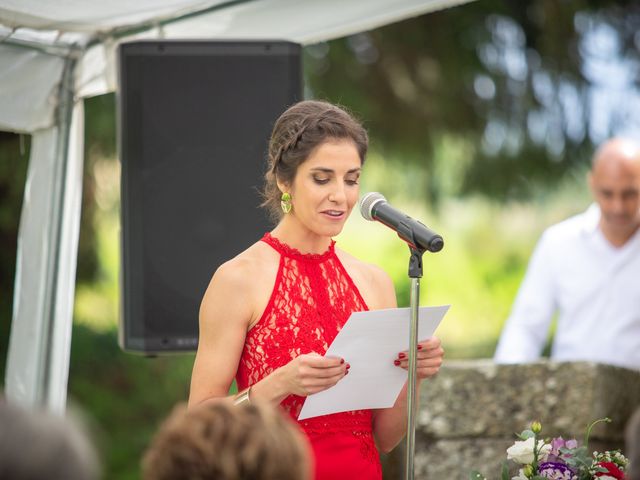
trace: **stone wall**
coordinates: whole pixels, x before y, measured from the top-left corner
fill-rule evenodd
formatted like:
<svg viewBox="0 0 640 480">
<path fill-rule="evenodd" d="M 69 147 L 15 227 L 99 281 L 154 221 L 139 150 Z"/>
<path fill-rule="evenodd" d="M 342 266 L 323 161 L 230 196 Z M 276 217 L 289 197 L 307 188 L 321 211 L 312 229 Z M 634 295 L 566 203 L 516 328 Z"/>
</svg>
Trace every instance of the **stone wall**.
<svg viewBox="0 0 640 480">
<path fill-rule="evenodd" d="M 474 361 L 447 361 L 436 378 L 423 382 L 416 431 L 415 478 L 434 480 L 467 480 L 471 471 L 475 469 L 482 471 L 489 479 L 498 479 L 502 462 L 506 459 L 506 449 L 516 440 L 515 433 L 524 430 L 533 419 L 543 424 L 543 435 L 583 439 L 588 423 L 607 416 L 613 420 L 608 424 L 599 423 L 591 433 L 590 450 L 624 448 L 624 428 L 633 411 L 640 406 L 640 372 L 609 366 L 584 362 L 560 363 L 545 361 L 524 365 L 497 365 L 489 360 Z M 403 448 L 399 448 L 385 459 L 385 479 L 403 478 L 404 458 Z"/>
</svg>

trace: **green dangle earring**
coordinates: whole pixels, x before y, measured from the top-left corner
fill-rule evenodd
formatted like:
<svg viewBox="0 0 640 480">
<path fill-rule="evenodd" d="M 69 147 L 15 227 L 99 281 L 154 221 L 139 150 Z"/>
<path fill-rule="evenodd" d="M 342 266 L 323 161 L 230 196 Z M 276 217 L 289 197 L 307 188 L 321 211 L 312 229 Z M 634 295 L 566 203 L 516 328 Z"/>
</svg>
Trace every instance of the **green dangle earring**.
<svg viewBox="0 0 640 480">
<path fill-rule="evenodd" d="M 290 213 L 290 212 L 292 208 L 291 197 L 290 193 L 284 192 L 286 193 L 282 193 L 281 200 L 281 205 L 282 211 L 286 214 Z"/>
</svg>

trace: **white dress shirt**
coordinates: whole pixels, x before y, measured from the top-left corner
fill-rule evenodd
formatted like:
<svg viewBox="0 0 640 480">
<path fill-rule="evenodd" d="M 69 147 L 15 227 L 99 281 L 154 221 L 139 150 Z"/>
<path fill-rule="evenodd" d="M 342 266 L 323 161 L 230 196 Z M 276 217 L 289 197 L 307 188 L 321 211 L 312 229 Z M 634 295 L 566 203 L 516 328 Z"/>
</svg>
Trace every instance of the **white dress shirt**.
<svg viewBox="0 0 640 480">
<path fill-rule="evenodd" d="M 554 313 L 559 314 L 550 358 L 560 361 L 590 361 L 621 366 L 640 370 L 640 229 L 622 247 L 616 248 L 607 241 L 599 227 L 600 211 L 595 203 L 584 213 L 573 217 L 549 228 L 544 232 L 532 256 L 525 276 L 499 341 L 494 360 L 499 363 L 517 363 L 537 360 L 545 343 Z"/>
</svg>

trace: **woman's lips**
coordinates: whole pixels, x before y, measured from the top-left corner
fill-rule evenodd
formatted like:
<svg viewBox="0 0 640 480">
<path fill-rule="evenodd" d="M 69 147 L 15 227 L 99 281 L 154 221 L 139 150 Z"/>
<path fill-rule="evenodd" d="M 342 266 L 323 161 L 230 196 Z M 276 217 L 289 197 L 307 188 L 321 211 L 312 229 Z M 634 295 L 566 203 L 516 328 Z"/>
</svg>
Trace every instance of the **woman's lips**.
<svg viewBox="0 0 640 480">
<path fill-rule="evenodd" d="M 327 210 L 320 212 L 324 215 L 328 217 L 333 220 L 338 220 L 344 217 L 345 212 L 340 210 Z"/>
</svg>

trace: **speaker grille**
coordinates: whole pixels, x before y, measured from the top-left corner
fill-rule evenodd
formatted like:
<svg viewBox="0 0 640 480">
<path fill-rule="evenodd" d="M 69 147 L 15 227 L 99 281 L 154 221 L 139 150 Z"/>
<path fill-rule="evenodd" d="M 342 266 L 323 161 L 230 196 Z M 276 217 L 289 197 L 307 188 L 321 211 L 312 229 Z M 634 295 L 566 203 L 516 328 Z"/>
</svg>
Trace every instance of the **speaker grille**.
<svg viewBox="0 0 640 480">
<path fill-rule="evenodd" d="M 120 47 L 119 146 L 122 165 L 122 262 L 120 342 L 123 349 L 148 353 L 194 350 L 197 346 L 199 304 L 210 279 L 217 267 L 258 240 L 269 227 L 266 216 L 259 207 L 268 141 L 274 121 L 288 106 L 302 98 L 300 46 L 287 42 L 225 42 L 154 41 L 124 44 Z"/>
</svg>

